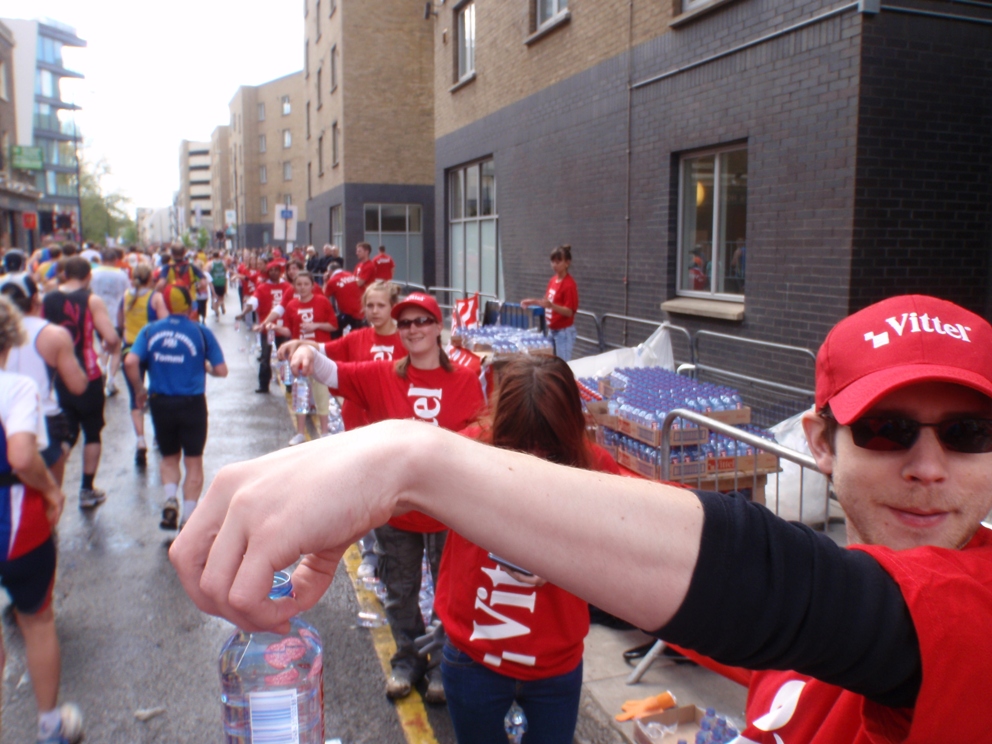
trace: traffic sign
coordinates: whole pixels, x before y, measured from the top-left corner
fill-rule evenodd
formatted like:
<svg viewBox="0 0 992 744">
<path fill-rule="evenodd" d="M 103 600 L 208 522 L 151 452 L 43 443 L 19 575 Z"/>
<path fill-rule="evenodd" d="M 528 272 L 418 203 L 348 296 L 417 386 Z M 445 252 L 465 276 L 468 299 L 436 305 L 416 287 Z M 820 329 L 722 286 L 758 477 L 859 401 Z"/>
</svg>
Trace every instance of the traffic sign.
<svg viewBox="0 0 992 744">
<path fill-rule="evenodd" d="M 37 213 L 33 212 L 24 212 L 22 215 L 22 225 L 25 230 L 34 230 L 37 226 Z"/>
</svg>

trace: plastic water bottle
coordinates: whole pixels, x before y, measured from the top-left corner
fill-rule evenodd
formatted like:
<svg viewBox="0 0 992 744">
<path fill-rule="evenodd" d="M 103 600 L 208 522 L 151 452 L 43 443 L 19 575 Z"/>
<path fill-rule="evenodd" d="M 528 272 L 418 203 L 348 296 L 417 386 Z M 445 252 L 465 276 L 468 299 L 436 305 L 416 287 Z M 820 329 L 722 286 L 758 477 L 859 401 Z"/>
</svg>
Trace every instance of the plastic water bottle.
<svg viewBox="0 0 992 744">
<path fill-rule="evenodd" d="M 317 630 L 297 616 L 290 620 L 289 634 L 235 632 L 224 645 L 219 660 L 222 694 L 224 737 L 225 744 L 248 744 L 273 741 L 303 744 L 324 744 L 322 650 L 322 643 Z M 270 598 L 286 597 L 293 592 L 289 572 L 279 571 L 274 576 Z"/>
<path fill-rule="evenodd" d="M 509 709 L 504 718 L 504 726 L 508 739 L 509 744 L 521 744 L 524 734 L 527 730 L 527 720 L 523 710 L 515 701 Z"/>
<path fill-rule="evenodd" d="M 310 386 L 309 377 L 298 375 L 293 379 L 292 386 L 292 393 L 293 409 L 296 414 L 305 414 L 309 413 L 310 403 Z"/>
<path fill-rule="evenodd" d="M 240 321 L 236 319 L 234 322 L 234 330 L 236 333 L 240 331 Z"/>
</svg>

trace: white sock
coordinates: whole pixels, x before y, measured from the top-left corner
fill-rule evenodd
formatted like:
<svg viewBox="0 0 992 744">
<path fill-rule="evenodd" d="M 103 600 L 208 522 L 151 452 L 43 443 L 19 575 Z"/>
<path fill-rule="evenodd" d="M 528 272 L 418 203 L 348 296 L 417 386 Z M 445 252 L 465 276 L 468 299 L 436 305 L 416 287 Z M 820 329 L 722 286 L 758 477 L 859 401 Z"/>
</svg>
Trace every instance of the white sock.
<svg viewBox="0 0 992 744">
<path fill-rule="evenodd" d="M 61 724 L 61 709 L 57 707 L 49 711 L 39 714 L 38 723 L 38 738 L 43 739 L 50 738 L 58 731 Z"/>
<path fill-rule="evenodd" d="M 198 502 L 194 500 L 184 500 L 183 504 L 182 517 L 182 524 L 186 523 L 193 512 Z"/>
<path fill-rule="evenodd" d="M 166 498 L 175 498 L 177 494 L 178 490 L 178 483 L 164 483 L 164 489 Z"/>
<path fill-rule="evenodd" d="M 147 449 L 146 441 L 144 436 L 140 436 L 137 439 L 136 449 Z"/>
</svg>

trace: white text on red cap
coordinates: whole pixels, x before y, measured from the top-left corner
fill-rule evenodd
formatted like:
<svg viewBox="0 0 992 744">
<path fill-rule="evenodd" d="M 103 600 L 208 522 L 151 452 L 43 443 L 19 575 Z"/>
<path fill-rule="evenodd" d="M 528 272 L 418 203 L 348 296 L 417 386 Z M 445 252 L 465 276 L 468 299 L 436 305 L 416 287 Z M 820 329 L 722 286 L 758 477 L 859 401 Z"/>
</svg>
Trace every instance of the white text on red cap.
<svg viewBox="0 0 992 744">
<path fill-rule="evenodd" d="M 886 322 L 900 338 L 906 332 L 907 322 L 909 326 L 908 333 L 935 333 L 966 342 L 970 344 L 970 339 L 966 333 L 972 329 L 961 324 L 942 323 L 937 316 L 931 317 L 927 314 L 919 315 L 915 312 L 903 313 L 901 319 L 897 319 L 895 316 L 887 318 Z M 870 341 L 875 349 L 886 345 L 891 341 L 887 330 L 879 334 L 869 331 L 863 335 L 866 342 Z"/>
</svg>

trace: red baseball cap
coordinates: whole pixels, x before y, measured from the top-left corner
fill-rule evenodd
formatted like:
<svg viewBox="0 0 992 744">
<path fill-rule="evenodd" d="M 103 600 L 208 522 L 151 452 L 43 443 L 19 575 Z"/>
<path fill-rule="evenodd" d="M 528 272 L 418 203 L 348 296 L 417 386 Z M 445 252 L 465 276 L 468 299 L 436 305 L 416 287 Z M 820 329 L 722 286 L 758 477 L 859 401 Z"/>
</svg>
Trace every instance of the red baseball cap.
<svg viewBox="0 0 992 744">
<path fill-rule="evenodd" d="M 394 306 L 391 311 L 391 315 L 393 319 L 398 319 L 401 313 L 406 309 L 410 307 L 417 307 L 426 311 L 432 315 L 439 324 L 442 322 L 442 316 L 440 308 L 435 298 L 427 294 L 418 292 L 413 292 Z"/>
<path fill-rule="evenodd" d="M 963 385 L 992 398 L 992 326 L 981 317 L 951 302 L 924 295 L 902 295 L 874 304 L 842 320 L 829 333 L 818 353 L 816 365 L 816 408 L 821 411 L 828 404 L 835 419 L 842 425 L 850 424 L 890 392 L 920 382 L 940 381 Z"/>
<path fill-rule="evenodd" d="M 270 260 L 266 265 L 266 272 L 270 271 L 274 269 L 283 270 L 285 266 L 285 262 L 281 260 Z"/>
</svg>

